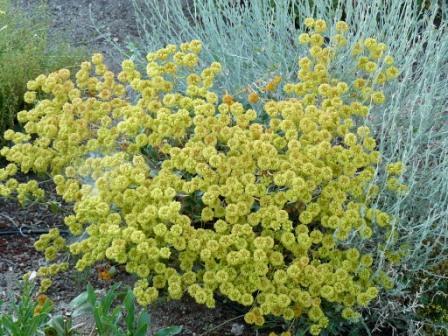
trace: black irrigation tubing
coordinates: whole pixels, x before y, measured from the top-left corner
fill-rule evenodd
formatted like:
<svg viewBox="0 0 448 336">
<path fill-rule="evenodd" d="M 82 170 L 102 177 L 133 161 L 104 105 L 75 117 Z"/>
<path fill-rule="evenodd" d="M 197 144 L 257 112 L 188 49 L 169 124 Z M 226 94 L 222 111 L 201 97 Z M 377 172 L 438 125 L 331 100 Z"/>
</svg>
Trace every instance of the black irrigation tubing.
<svg viewBox="0 0 448 336">
<path fill-rule="evenodd" d="M 20 229 L 12 230 L 0 230 L 0 236 L 4 236 L 19 235 L 25 237 L 29 235 L 38 235 L 48 233 L 50 229 L 30 229 L 22 228 L 24 229 L 18 228 Z M 69 234 L 69 230 L 60 230 L 61 235 L 62 234 Z"/>
</svg>

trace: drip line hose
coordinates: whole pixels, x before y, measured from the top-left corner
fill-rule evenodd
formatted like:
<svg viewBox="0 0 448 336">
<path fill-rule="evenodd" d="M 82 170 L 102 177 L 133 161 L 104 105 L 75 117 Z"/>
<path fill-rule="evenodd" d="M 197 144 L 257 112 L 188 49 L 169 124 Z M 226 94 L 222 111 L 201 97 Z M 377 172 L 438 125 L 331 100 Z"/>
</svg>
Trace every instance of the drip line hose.
<svg viewBox="0 0 448 336">
<path fill-rule="evenodd" d="M 50 229 L 38 229 L 24 228 L 20 228 L 18 229 L 14 229 L 0 230 L 0 236 L 5 236 L 20 235 L 24 237 L 38 235 L 48 233 Z M 61 235 L 68 234 L 69 234 L 69 230 L 60 230 Z"/>
</svg>

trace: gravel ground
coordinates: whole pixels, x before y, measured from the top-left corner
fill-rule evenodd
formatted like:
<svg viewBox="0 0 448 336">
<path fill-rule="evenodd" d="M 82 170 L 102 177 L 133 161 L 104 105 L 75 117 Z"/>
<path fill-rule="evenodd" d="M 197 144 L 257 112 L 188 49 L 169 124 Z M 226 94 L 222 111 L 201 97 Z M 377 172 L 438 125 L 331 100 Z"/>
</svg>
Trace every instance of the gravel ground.
<svg viewBox="0 0 448 336">
<path fill-rule="evenodd" d="M 138 32 L 133 7 L 130 0 L 44 0 L 52 17 L 50 34 L 60 37 L 63 37 L 74 46 L 85 47 L 89 53 L 100 52 L 105 55 L 108 63 L 112 70 L 117 70 L 122 58 L 119 52 L 110 45 L 109 40 L 124 47 L 130 41 L 138 36 Z M 32 11 L 35 6 L 43 0 L 15 0 L 14 2 L 26 10 Z"/>
</svg>

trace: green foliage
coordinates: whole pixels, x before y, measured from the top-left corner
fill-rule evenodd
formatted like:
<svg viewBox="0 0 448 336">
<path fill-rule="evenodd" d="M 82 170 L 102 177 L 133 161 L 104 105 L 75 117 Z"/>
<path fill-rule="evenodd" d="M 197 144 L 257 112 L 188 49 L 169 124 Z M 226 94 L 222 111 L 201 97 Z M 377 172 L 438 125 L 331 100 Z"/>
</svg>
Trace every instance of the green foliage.
<svg viewBox="0 0 448 336">
<path fill-rule="evenodd" d="M 25 281 L 22 285 L 20 296 L 18 298 L 10 297 L 5 307 L 2 307 L 2 302 L 0 302 L 0 307 L 2 310 L 2 315 L 0 315 L 0 335 L 17 336 L 28 336 L 43 335 L 43 327 L 50 317 L 50 312 L 52 308 L 51 304 L 48 300 L 41 304 L 33 299 L 34 287 L 31 282 Z"/>
<path fill-rule="evenodd" d="M 150 325 L 150 315 L 143 309 L 139 312 L 137 311 L 133 292 L 129 289 L 124 292 L 118 290 L 121 284 L 115 284 L 101 297 L 97 297 L 93 287 L 89 284 L 86 291 L 77 296 L 70 304 L 74 311 L 72 316 L 74 317 L 86 314 L 92 314 L 95 321 L 96 329 L 99 336 L 143 336 L 147 335 Z M 171 326 L 158 331 L 153 335 L 158 336 L 173 336 L 178 334 L 182 331 L 182 327 L 178 326 Z"/>
<path fill-rule="evenodd" d="M 11 297 L 7 303 L 0 301 L 0 336 L 35 336 L 39 335 L 54 336 L 72 336 L 79 335 L 77 330 L 78 326 L 74 326 L 72 319 L 81 315 L 91 314 L 95 321 L 95 325 L 99 336 L 147 336 L 150 326 L 150 316 L 145 310 L 137 311 L 135 300 L 132 290 L 122 291 L 118 290 L 119 284 L 113 285 L 103 297 L 98 297 L 90 283 L 87 287 L 87 290 L 76 297 L 70 304 L 74 311 L 70 318 L 59 315 L 51 316 L 52 305 L 48 298 L 39 302 L 33 299 L 34 287 L 33 282 L 25 281 L 22 286 L 21 295 L 17 298 Z M 178 335 L 182 330 L 182 326 L 172 326 L 161 329 L 154 333 L 154 336 L 171 336 Z"/>
<path fill-rule="evenodd" d="M 447 270 L 448 262 L 445 262 L 438 271 L 438 274 L 442 275 L 438 279 L 428 278 L 424 274 L 419 277 L 420 283 L 416 284 L 420 287 L 415 290 L 421 292 L 418 302 L 418 307 L 417 314 L 418 318 L 423 325 L 423 329 L 430 335 L 444 336 L 448 336 L 448 280 L 442 276 L 447 274 Z"/>
<path fill-rule="evenodd" d="M 47 73 L 62 67 L 71 67 L 78 63 L 84 56 L 84 51 L 72 48 L 58 37 L 49 37 L 50 18 L 44 5 L 33 8 L 32 13 L 27 13 L 11 4 L 11 0 L 0 0 L 0 8 L 4 13 L 0 15 L 0 138 L 0 144 L 4 143 L 2 137 L 5 130 L 14 126 L 16 113 L 26 107 L 22 97 L 26 90 L 26 83 L 31 79 L 42 73 Z"/>
<path fill-rule="evenodd" d="M 69 317 L 65 317 L 61 315 L 58 315 L 51 318 L 47 325 L 45 329 L 45 336 L 73 336 L 78 335 L 76 330 L 76 326 L 73 326 L 73 320 Z"/>
<path fill-rule="evenodd" d="M 182 332 L 182 327 L 180 326 L 173 326 L 171 327 L 167 327 L 159 330 L 153 335 L 156 336 L 172 336 L 180 334 L 181 330 Z"/>
</svg>

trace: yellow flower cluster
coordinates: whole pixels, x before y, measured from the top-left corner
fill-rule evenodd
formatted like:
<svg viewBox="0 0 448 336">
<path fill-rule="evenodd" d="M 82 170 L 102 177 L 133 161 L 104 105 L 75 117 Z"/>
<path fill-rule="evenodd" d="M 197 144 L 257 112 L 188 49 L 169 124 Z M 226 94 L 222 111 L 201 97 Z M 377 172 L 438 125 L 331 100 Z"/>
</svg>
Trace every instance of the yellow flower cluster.
<svg viewBox="0 0 448 336">
<path fill-rule="evenodd" d="M 378 62 L 391 63 L 391 59 L 382 57 L 386 47 L 371 38 L 356 46 L 360 75 L 352 84 L 331 77 L 330 65 L 337 52 L 323 35 L 327 27 L 323 20 L 306 19 L 308 30 L 299 40 L 309 46 L 309 54 L 299 60 L 298 82 L 284 83 L 283 90 L 289 97 L 280 101 L 253 95 L 251 109 L 228 94 L 220 98 L 211 88 L 221 69 L 219 62 L 199 70 L 200 41 L 194 41 L 177 46 L 170 45 L 147 56 L 146 77 L 131 60 L 124 61 L 118 76 L 108 70 L 101 54 L 94 55 L 91 62 L 83 63 L 74 83 L 65 69 L 30 82 L 27 98 L 30 102 L 42 96 L 33 109 L 19 113 L 18 118 L 24 125 L 25 133 L 8 131 L 5 137 L 14 144 L 2 149 L 1 154 L 12 163 L 0 172 L 6 178 L 20 171 L 49 172 L 53 176 L 57 192 L 66 201 L 74 203 L 74 214 L 66 217 L 65 222 L 73 235 L 82 235 L 81 239 L 69 246 L 70 253 L 80 256 L 75 267 L 80 271 L 105 259 L 124 265 L 126 271 L 139 277 L 134 289 L 138 302 L 143 305 L 153 302 L 161 293 L 177 300 L 186 292 L 199 303 L 214 307 L 216 293 L 248 307 L 245 322 L 261 325 L 270 314 L 289 320 L 302 317 L 309 321 L 312 335 L 318 335 L 329 323 L 324 306 L 328 303 L 342 307 L 342 316 L 348 319 L 359 318 L 358 308 L 367 306 L 378 294 L 378 287 L 391 285 L 387 274 L 375 278 L 372 255 L 347 244 L 348 239 L 370 239 L 373 234 L 390 230 L 391 215 L 370 206 L 379 189 L 373 182 L 381 157 L 369 128 L 355 122 L 368 114 L 370 103 L 382 104 L 385 94 L 376 89 L 381 73 L 376 76 Z M 37 242 L 35 247 L 52 260 L 65 243 L 53 230 Z M 344 21 L 336 24 L 340 47 L 348 27 Z M 268 83 L 267 92 L 280 85 L 281 76 Z M 388 68 L 382 78 L 390 79 L 398 71 Z M 267 125 L 256 121 L 262 113 L 270 117 Z M 403 170 L 398 163 L 389 169 L 391 174 Z M 54 270 L 40 270 L 42 276 L 52 275 Z M 184 82 L 185 90 L 179 89 L 179 82 Z M 362 56 L 366 49 L 370 56 Z"/>
<path fill-rule="evenodd" d="M 289 331 L 284 331 L 286 332 L 280 332 L 282 333 L 278 334 L 274 332 L 270 332 L 268 336 L 290 336 L 293 334 Z"/>
<path fill-rule="evenodd" d="M 4 168 L 0 168 L 0 197 L 10 197 L 13 193 L 17 194 L 15 196 L 23 206 L 28 199 L 35 199 L 39 200 L 44 198 L 45 193 L 43 189 L 39 188 L 38 182 L 34 180 L 24 183 L 20 183 L 14 178 L 10 178 L 17 173 L 18 169 L 16 164 L 10 163 Z M 6 134 L 10 133 L 8 129 Z M 2 182 L 6 180 L 3 184 Z"/>
<path fill-rule="evenodd" d="M 39 239 L 39 240 L 35 242 L 34 246 L 37 251 L 43 251 L 45 255 L 46 261 L 51 261 L 56 259 L 58 253 L 64 249 L 66 245 L 66 241 L 60 234 L 59 229 L 53 228 L 46 234 L 42 234 Z"/>
</svg>

